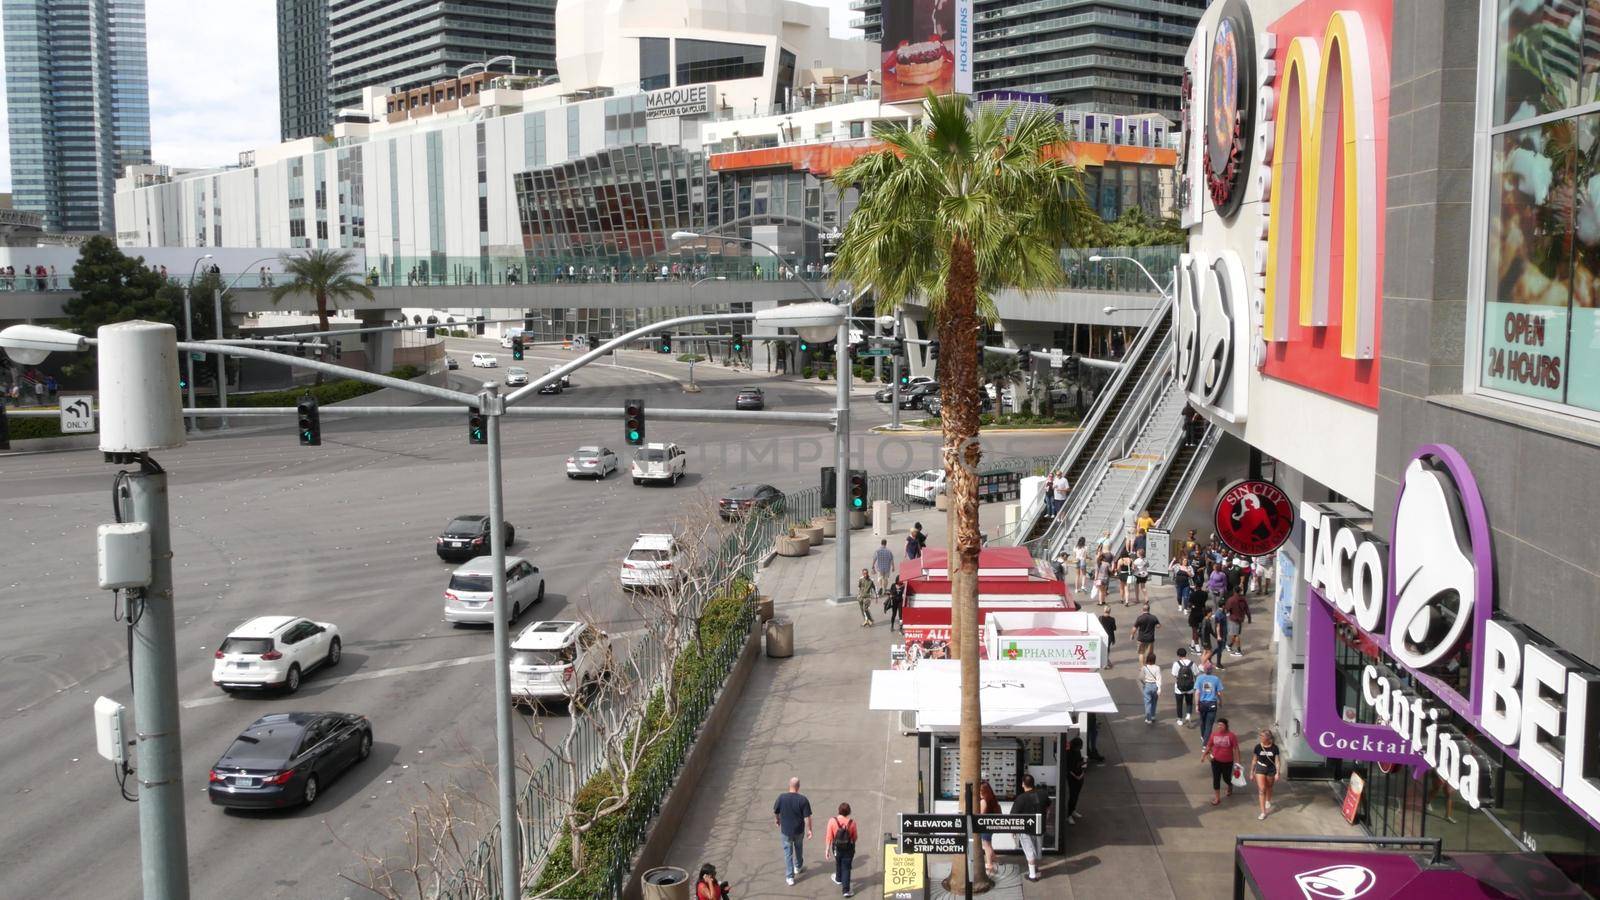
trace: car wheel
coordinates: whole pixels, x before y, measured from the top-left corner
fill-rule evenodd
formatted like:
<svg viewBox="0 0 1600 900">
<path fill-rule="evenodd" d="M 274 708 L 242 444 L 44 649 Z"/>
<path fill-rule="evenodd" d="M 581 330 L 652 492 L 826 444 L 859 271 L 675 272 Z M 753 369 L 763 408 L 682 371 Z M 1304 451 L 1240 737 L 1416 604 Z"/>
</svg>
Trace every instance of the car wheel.
<svg viewBox="0 0 1600 900">
<path fill-rule="evenodd" d="M 357 761 L 364 761 L 369 757 L 371 752 L 373 739 L 370 731 L 364 731 L 361 736 L 359 745 L 358 746 Z"/>
<path fill-rule="evenodd" d="M 545 595 L 545 585 L 542 580 L 535 598 L 535 603 L 542 602 Z"/>
<path fill-rule="evenodd" d="M 508 548 L 515 543 L 515 528 L 511 526 L 507 526 L 505 529 L 505 544 Z"/>
<path fill-rule="evenodd" d="M 520 603 L 514 603 L 512 608 L 510 617 L 508 621 L 515 622 L 520 617 L 521 611 Z"/>
<path fill-rule="evenodd" d="M 313 774 L 308 776 L 303 788 L 302 804 L 305 806 L 310 806 L 319 794 L 320 788 L 317 775 Z"/>
<path fill-rule="evenodd" d="M 633 480 L 633 484 L 637 486 L 641 484 L 642 482 L 640 478 L 636 477 Z"/>
<path fill-rule="evenodd" d="M 331 643 L 326 658 L 325 665 L 330 667 L 335 666 L 339 663 L 342 657 L 342 643 L 340 639 L 334 638 Z"/>
<path fill-rule="evenodd" d="M 568 478 L 571 479 L 576 479 L 578 474 L 569 472 L 568 474 Z"/>
<path fill-rule="evenodd" d="M 287 692 L 291 694 L 297 692 L 300 686 L 301 678 L 301 671 L 298 664 L 292 664 L 289 670 L 284 685 Z"/>
</svg>

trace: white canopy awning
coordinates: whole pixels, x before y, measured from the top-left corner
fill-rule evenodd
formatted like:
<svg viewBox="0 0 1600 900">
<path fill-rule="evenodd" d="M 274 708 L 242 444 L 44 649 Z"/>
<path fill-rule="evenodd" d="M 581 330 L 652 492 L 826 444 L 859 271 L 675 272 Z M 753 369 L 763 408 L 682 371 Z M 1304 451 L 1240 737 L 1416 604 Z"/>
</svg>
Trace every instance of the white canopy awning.
<svg viewBox="0 0 1600 900">
<path fill-rule="evenodd" d="M 1086 712 L 1113 713 L 1117 710 L 1101 677 L 1095 672 L 1061 672 L 1047 662 L 983 661 L 979 663 L 983 731 L 993 733 L 1057 733 L 1074 728 L 1073 716 Z M 960 723 L 960 662 L 953 660 L 922 660 L 911 670 L 874 670 L 868 708 L 889 711 L 911 710 L 917 714 L 918 731 L 943 733 L 957 730 Z"/>
</svg>

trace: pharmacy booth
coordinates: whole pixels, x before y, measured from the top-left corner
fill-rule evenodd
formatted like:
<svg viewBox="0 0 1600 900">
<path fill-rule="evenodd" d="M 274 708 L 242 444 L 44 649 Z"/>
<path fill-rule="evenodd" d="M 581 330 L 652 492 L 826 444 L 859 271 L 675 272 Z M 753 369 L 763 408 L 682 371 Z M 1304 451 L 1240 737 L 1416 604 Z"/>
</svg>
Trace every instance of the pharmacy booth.
<svg viewBox="0 0 1600 900">
<path fill-rule="evenodd" d="M 983 736 L 981 773 L 971 778 L 974 785 L 983 777 L 989 781 L 1005 813 L 1020 791 L 1021 775 L 1030 773 L 1052 803 L 1045 817 L 1044 850 L 1059 853 L 1064 803 L 1055 799 L 1064 793 L 1065 759 L 1070 739 L 1083 733 L 1086 713 L 1113 714 L 1117 709 L 1101 676 L 1094 670 L 1065 671 L 1048 662 L 999 659 L 979 661 Z M 871 709 L 907 713 L 913 720 L 918 743 L 919 791 L 917 813 L 959 813 L 961 786 L 958 741 L 961 697 L 959 660 L 925 659 L 912 669 L 874 670 L 869 704 Z M 995 834 L 992 839 L 997 850 L 1018 850 L 1015 835 Z"/>
</svg>

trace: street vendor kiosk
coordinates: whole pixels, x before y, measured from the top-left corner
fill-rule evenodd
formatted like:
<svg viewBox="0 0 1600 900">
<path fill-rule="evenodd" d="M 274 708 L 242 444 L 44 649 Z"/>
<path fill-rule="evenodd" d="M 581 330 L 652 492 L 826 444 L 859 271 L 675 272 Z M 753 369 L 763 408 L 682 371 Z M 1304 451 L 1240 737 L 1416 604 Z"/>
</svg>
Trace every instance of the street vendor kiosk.
<svg viewBox="0 0 1600 900">
<path fill-rule="evenodd" d="M 1020 791 L 1022 774 L 1032 774 L 1038 788 L 1054 801 L 1065 782 L 1065 757 L 1070 739 L 1082 731 L 1085 713 L 1113 713 L 1117 710 L 1103 681 L 1093 670 L 1063 672 L 1050 663 L 1034 661 L 980 660 L 980 700 L 983 724 L 982 771 L 969 778 L 975 786 L 982 777 L 987 779 L 1006 813 Z M 919 813 L 959 813 L 962 788 L 958 746 L 961 695 L 959 661 L 928 659 L 911 669 L 873 671 L 870 709 L 913 712 L 918 739 Z M 1044 851 L 1060 852 L 1063 803 L 1053 801 L 1045 816 Z M 1013 835 L 995 834 L 992 839 L 996 850 L 1018 849 Z"/>
<path fill-rule="evenodd" d="M 921 648 L 929 644 L 941 650 L 949 643 L 952 606 L 947 550 L 928 547 L 919 559 L 903 561 L 898 575 L 906 591 L 901 615 L 904 643 L 891 645 L 891 664 L 896 667 L 911 667 L 926 654 Z M 1040 571 L 1025 547 L 984 548 L 979 555 L 978 590 L 980 628 L 990 615 L 998 612 L 1059 613 L 1077 609 L 1064 584 L 1047 570 Z"/>
</svg>

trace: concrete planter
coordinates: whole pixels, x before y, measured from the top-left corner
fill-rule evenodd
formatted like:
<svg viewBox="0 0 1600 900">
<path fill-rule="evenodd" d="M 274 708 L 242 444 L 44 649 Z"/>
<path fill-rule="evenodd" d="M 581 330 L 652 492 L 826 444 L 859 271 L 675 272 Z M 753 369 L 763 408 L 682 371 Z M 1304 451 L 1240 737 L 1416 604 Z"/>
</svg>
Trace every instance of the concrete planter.
<svg viewBox="0 0 1600 900">
<path fill-rule="evenodd" d="M 853 510 L 849 512 L 849 525 L 850 529 L 855 530 L 866 527 L 868 523 L 868 513 L 864 510 Z"/>
<path fill-rule="evenodd" d="M 941 493 L 935 497 L 935 509 L 941 511 L 945 511 L 949 509 L 949 500 L 947 494 Z"/>
<path fill-rule="evenodd" d="M 823 542 L 824 534 L 824 530 L 822 526 L 802 526 L 795 529 L 796 534 L 808 540 L 811 546 L 818 546 Z"/>
<path fill-rule="evenodd" d="M 756 600 L 758 620 L 763 623 L 772 620 L 775 614 L 773 597 L 765 595 L 760 595 Z"/>
<path fill-rule="evenodd" d="M 808 555 L 812 544 L 808 538 L 801 536 L 781 536 L 776 539 L 775 545 L 777 554 L 783 557 L 802 557 Z"/>
<path fill-rule="evenodd" d="M 837 520 L 831 516 L 816 516 L 811 521 L 811 527 L 822 527 L 824 537 L 837 537 Z"/>
</svg>

